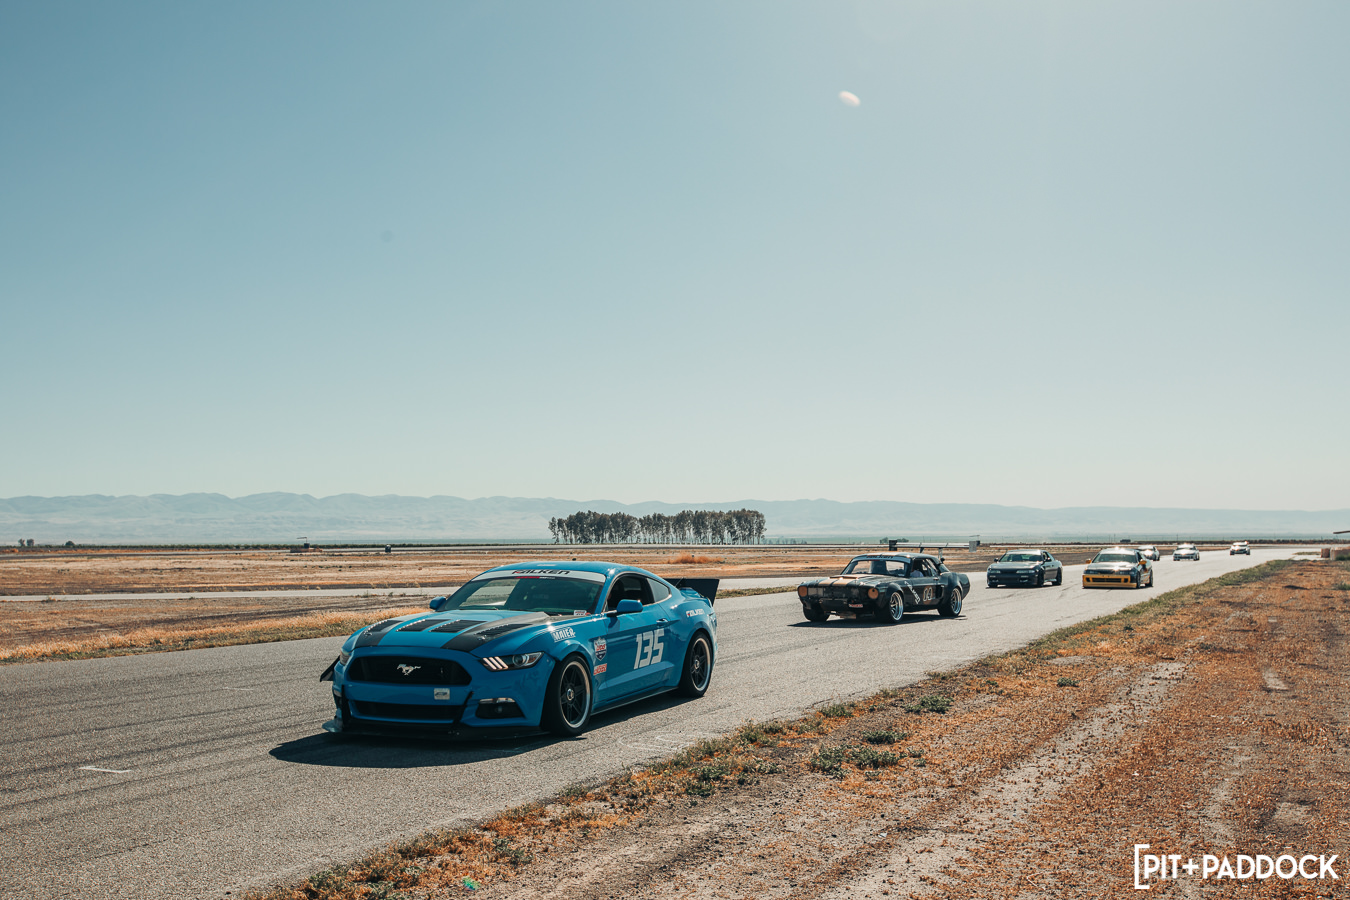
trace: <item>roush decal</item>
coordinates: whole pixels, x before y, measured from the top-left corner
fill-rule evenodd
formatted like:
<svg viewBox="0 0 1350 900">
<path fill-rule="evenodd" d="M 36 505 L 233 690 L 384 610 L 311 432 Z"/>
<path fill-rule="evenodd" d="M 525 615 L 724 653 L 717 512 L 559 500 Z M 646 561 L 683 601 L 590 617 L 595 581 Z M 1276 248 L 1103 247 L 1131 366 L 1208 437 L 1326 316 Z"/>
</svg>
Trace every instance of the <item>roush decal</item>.
<svg viewBox="0 0 1350 900">
<path fill-rule="evenodd" d="M 594 657 L 597 662 L 604 660 L 607 653 L 607 640 L 604 638 L 599 638 L 594 641 Z"/>
</svg>

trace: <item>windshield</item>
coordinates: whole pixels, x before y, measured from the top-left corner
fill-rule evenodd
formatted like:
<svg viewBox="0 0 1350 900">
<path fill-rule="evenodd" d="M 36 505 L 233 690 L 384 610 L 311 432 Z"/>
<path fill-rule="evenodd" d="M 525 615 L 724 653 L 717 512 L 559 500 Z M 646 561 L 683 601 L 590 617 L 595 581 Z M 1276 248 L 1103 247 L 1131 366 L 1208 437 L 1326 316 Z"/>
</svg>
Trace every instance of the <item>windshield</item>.
<svg viewBox="0 0 1350 900">
<path fill-rule="evenodd" d="M 546 613 L 550 615 L 577 615 L 594 613 L 602 583 L 561 577 L 529 576 L 525 577 L 506 577 L 472 581 L 459 589 L 441 606 L 440 610 L 460 610 L 483 609 Z"/>
<path fill-rule="evenodd" d="M 1024 551 L 1020 552 L 1008 552 L 998 561 L 1003 562 L 1038 562 L 1042 561 L 1042 557 L 1039 552 Z"/>
<path fill-rule="evenodd" d="M 1133 552 L 1125 551 L 1104 551 L 1097 554 L 1093 562 L 1102 563 L 1132 563 L 1136 562 L 1136 556 Z"/>
<path fill-rule="evenodd" d="M 904 561 L 879 559 L 857 559 L 852 561 L 843 574 L 869 574 L 903 576 L 907 574 L 907 567 Z"/>
</svg>

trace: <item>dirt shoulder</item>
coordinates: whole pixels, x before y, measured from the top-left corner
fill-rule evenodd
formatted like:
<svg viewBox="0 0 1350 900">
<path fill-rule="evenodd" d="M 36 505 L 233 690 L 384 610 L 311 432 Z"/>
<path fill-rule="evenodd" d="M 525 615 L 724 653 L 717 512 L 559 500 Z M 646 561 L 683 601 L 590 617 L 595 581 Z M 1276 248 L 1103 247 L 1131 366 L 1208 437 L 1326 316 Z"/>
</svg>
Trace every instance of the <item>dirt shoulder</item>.
<svg viewBox="0 0 1350 900">
<path fill-rule="evenodd" d="M 1153 883 L 1153 896 L 1337 896 L 1350 873 L 1350 798 L 1343 785 L 1350 768 L 1350 667 L 1345 637 L 1350 615 L 1350 569 L 1340 562 L 1276 562 L 1164 595 L 1118 614 L 1059 632 L 1027 648 L 855 704 L 830 706 L 796 721 L 749 725 L 725 739 L 696 746 L 675 759 L 508 814 L 472 830 L 437 833 L 253 898 L 442 898 L 467 894 L 497 898 L 862 897 L 966 898 L 1134 896 L 1134 844 L 1201 863 L 1204 855 L 1340 855 L 1333 867 L 1341 880 L 1202 880 L 1200 873 Z"/>
</svg>

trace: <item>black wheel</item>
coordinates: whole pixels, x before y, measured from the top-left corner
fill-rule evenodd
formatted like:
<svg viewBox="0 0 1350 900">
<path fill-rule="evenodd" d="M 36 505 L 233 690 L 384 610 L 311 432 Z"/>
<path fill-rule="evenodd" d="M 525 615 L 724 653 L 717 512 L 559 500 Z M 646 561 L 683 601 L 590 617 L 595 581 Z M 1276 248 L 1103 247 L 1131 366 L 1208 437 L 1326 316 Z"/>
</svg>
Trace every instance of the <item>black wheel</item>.
<svg viewBox="0 0 1350 900">
<path fill-rule="evenodd" d="M 543 724 L 546 729 L 557 734 L 568 736 L 576 736 L 584 731 L 590 716 L 592 701 L 592 689 L 590 675 L 586 661 L 580 656 L 575 655 L 569 657 L 556 667 L 549 679 L 545 694 Z"/>
<path fill-rule="evenodd" d="M 698 632 L 691 641 L 687 651 L 680 683 L 678 689 L 681 694 L 690 697 L 702 697 L 710 684 L 712 665 L 711 643 L 703 632 Z"/>
<path fill-rule="evenodd" d="M 823 622 L 827 620 L 830 615 L 824 609 L 815 604 L 803 605 L 803 612 L 806 619 L 813 622 Z"/>
<path fill-rule="evenodd" d="M 938 607 L 939 614 L 943 617 L 954 617 L 959 616 L 962 608 L 962 593 L 960 588 L 953 588 L 950 593 L 947 599 L 942 602 Z"/>
<path fill-rule="evenodd" d="M 1044 586 L 1045 581 L 1043 572 L 1038 573 L 1036 582 L 1035 586 L 1039 588 Z"/>
<path fill-rule="evenodd" d="M 876 613 L 878 619 L 892 624 L 899 623 L 903 619 L 905 611 L 902 593 L 898 590 L 891 593 L 882 607 Z"/>
<path fill-rule="evenodd" d="M 1053 583 L 1055 586 L 1059 586 L 1063 584 L 1063 571 L 1061 567 L 1057 572 L 1056 578 Z"/>
</svg>

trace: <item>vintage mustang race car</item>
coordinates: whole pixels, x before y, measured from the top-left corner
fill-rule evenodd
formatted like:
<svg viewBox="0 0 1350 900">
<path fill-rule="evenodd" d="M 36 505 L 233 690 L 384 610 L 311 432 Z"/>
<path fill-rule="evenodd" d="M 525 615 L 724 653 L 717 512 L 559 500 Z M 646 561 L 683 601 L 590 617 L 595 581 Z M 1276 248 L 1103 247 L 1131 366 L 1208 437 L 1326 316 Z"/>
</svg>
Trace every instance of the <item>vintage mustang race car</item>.
<svg viewBox="0 0 1350 900">
<path fill-rule="evenodd" d="M 450 596 L 432 599 L 431 612 L 383 620 L 354 633 L 343 645 L 339 657 L 320 677 L 331 681 L 336 714 L 323 728 L 331 732 L 383 732 L 446 735 L 495 731 L 508 733 L 544 729 L 567 736 L 584 731 L 592 713 L 673 689 L 694 698 L 707 691 L 717 654 L 715 613 L 716 579 L 664 579 L 641 569 L 605 562 L 530 562 L 496 567 L 478 575 Z"/>
<path fill-rule="evenodd" d="M 1002 585 L 1013 586 L 1042 586 L 1047 583 L 1059 586 L 1063 582 L 1063 565 L 1047 551 L 1036 549 L 1022 549 L 1008 552 L 987 568 L 987 585 L 991 588 Z"/>
<path fill-rule="evenodd" d="M 1100 550 L 1084 570 L 1083 587 L 1152 587 L 1154 583 L 1154 572 L 1152 563 L 1135 548 L 1114 547 Z"/>
<path fill-rule="evenodd" d="M 879 553 L 854 557 L 839 576 L 804 582 L 797 589 L 806 619 L 823 623 L 831 614 L 854 617 L 868 615 L 893 623 L 901 621 L 907 612 L 934 608 L 944 617 L 958 617 L 962 608 L 962 600 L 970 591 L 969 579 L 965 574 L 951 572 L 940 560 L 929 555 Z"/>
</svg>

